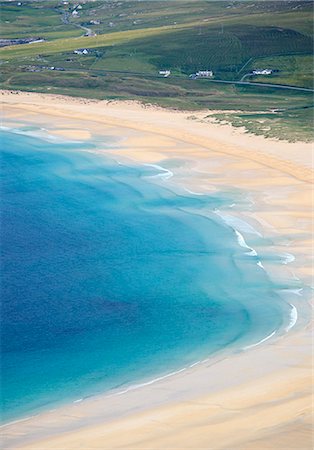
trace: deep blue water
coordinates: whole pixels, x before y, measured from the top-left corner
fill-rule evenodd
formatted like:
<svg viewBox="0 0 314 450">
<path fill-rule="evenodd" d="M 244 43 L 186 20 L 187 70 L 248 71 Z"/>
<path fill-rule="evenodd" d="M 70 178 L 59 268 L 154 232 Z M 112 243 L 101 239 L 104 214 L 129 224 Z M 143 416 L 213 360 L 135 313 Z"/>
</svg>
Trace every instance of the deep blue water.
<svg viewBox="0 0 314 450">
<path fill-rule="evenodd" d="M 158 173 L 153 167 L 121 165 L 109 157 L 98 156 L 84 151 L 90 145 L 55 143 L 29 136 L 3 132 L 1 136 L 2 150 L 2 222 L 1 229 L 2 259 L 2 373 L 3 419 L 10 420 L 59 403 L 73 400 L 168 372 L 245 339 L 260 339 L 281 325 L 283 307 L 265 273 L 238 243 L 234 231 L 215 216 L 208 218 L 201 213 L 231 202 L 224 196 L 196 196 L 180 195 L 153 182 L 149 177 Z"/>
</svg>

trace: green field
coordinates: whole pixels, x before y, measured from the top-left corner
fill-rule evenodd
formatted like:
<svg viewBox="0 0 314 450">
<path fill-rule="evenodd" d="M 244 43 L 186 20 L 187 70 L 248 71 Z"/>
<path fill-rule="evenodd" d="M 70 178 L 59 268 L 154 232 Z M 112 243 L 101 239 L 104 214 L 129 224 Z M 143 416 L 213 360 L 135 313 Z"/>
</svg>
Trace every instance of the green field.
<svg viewBox="0 0 314 450">
<path fill-rule="evenodd" d="M 311 91 L 306 92 L 254 86 L 226 85 L 215 83 L 215 80 L 239 81 L 243 78 L 251 82 L 282 84 L 309 89 L 313 88 L 313 4 L 308 1 L 115 1 L 85 1 L 76 15 L 72 14 L 78 3 L 48 0 L 44 1 L 24 1 L 20 7 L 14 2 L 1 2 L 1 38 L 42 37 L 46 42 L 35 44 L 17 45 L 0 49 L 1 59 L 1 88 L 61 93 L 69 95 L 99 98 L 135 99 L 164 106 L 183 109 L 209 108 L 227 111 L 216 120 L 228 120 L 237 125 L 246 126 L 250 131 L 292 139 L 311 139 L 312 103 L 313 97 Z M 214 80 L 190 80 L 188 75 L 202 69 L 214 70 Z M 271 68 L 276 70 L 271 76 L 249 76 L 253 68 Z M 157 75 L 160 69 L 171 69 L 171 77 L 164 79 Z M 87 47 L 88 55 L 75 55 L 74 50 Z M 59 72 L 50 70 L 53 66 L 65 69 Z M 271 113 L 272 109 L 280 109 L 280 113 Z M 230 110 L 241 111 L 236 116 Z M 83 36 L 87 33 L 97 35 Z M 261 122 L 261 113 L 265 115 Z"/>
</svg>

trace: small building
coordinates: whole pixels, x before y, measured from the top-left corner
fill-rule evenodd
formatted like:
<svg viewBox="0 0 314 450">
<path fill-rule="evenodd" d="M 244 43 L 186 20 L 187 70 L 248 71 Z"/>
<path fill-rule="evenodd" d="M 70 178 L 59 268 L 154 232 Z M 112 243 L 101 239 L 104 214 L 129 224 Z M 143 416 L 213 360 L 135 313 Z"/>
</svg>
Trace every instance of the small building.
<svg viewBox="0 0 314 450">
<path fill-rule="evenodd" d="M 33 40 L 27 43 L 30 44 L 39 43 L 44 42 L 44 39 L 38 38 L 40 39 Z"/>
<path fill-rule="evenodd" d="M 90 52 L 86 49 L 77 49 L 76 51 L 75 49 L 73 53 L 79 55 L 86 55 Z"/>
<path fill-rule="evenodd" d="M 272 74 L 273 70 L 271 69 L 254 69 L 252 72 L 252 74 L 257 75 L 268 75 Z"/>
<path fill-rule="evenodd" d="M 72 13 L 72 16 L 77 17 L 79 16 L 79 14 L 75 9 Z"/>
<path fill-rule="evenodd" d="M 199 77 L 203 77 L 208 78 L 213 76 L 213 71 L 209 70 L 201 70 L 197 72 L 196 71 L 196 76 Z"/>
<path fill-rule="evenodd" d="M 100 25 L 101 21 L 100 23 L 100 20 L 90 20 L 90 24 L 95 25 Z"/>
<path fill-rule="evenodd" d="M 159 70 L 159 75 L 162 75 L 164 77 L 169 77 L 171 73 L 171 71 L 169 70 Z"/>
</svg>

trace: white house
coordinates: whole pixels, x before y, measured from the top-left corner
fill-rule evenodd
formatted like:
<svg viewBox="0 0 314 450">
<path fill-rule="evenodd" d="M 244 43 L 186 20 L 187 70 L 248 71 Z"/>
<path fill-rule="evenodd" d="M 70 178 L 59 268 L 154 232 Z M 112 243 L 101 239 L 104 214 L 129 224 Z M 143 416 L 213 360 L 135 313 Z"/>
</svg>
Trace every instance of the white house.
<svg viewBox="0 0 314 450">
<path fill-rule="evenodd" d="M 272 69 L 256 69 L 251 72 L 255 75 L 269 75 L 273 73 Z"/>
<path fill-rule="evenodd" d="M 196 71 L 196 76 L 199 77 L 211 77 L 213 76 L 213 72 L 210 70 L 201 70 L 197 72 Z"/>
<path fill-rule="evenodd" d="M 35 40 L 28 43 L 29 44 L 39 43 L 44 42 L 44 39 L 40 39 L 42 38 Z"/>
<path fill-rule="evenodd" d="M 86 49 L 76 49 L 78 50 L 74 50 L 73 54 L 74 53 L 75 54 L 82 55 L 86 55 L 90 52 Z"/>
<path fill-rule="evenodd" d="M 165 77 L 169 77 L 171 73 L 171 71 L 169 70 L 160 70 L 159 73 L 159 75 L 163 75 Z"/>
</svg>

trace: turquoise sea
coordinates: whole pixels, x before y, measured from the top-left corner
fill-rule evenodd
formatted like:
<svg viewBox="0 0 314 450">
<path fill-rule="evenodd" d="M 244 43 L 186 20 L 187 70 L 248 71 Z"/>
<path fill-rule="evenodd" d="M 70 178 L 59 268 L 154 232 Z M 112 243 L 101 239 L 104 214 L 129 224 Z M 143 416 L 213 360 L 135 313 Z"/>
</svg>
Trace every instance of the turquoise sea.
<svg viewBox="0 0 314 450">
<path fill-rule="evenodd" d="M 113 389 L 121 389 L 140 380 L 149 380 L 185 366 L 231 346 L 238 349 L 245 344 L 257 342 L 281 327 L 289 314 L 289 306 L 277 295 L 275 287 L 259 263 L 258 256 L 242 245 L 235 231 L 211 211 L 226 207 L 235 200 L 227 193 L 198 196 L 170 188 L 167 183 L 158 183 L 159 168 L 116 161 L 113 150 L 105 156 L 89 152 L 97 146 L 93 142 L 82 144 L 48 140 L 29 135 L 5 131 L 1 133 L 2 155 L 2 218 L 1 233 L 2 255 L 2 355 L 1 360 L 3 420 L 7 421 L 32 414 L 41 410 Z"/>
</svg>

